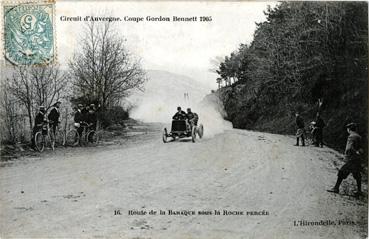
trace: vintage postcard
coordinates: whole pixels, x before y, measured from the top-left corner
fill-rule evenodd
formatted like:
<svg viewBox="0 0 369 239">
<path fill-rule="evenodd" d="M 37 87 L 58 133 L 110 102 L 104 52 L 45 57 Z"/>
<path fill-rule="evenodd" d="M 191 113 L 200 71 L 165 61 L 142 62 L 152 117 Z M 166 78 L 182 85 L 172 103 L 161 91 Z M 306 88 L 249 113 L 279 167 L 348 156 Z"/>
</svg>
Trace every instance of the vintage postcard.
<svg viewBox="0 0 369 239">
<path fill-rule="evenodd" d="M 186 239 L 249 238 L 253 239 L 318 238 L 368 238 L 368 1 L 117 1 L 7 0 L 1 2 L 0 67 L 0 238 L 169 238 Z"/>
</svg>

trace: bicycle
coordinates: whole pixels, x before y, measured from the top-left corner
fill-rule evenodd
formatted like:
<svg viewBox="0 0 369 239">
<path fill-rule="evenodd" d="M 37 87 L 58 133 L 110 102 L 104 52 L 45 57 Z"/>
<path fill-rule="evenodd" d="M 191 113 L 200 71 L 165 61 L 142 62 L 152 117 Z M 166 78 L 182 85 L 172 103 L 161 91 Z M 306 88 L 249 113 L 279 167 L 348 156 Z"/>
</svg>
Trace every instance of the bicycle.
<svg viewBox="0 0 369 239">
<path fill-rule="evenodd" d="M 82 125 L 78 123 L 76 123 L 74 127 L 75 127 L 68 131 L 66 138 L 66 141 L 67 145 L 72 146 L 83 145 L 87 145 L 88 143 L 97 144 L 98 144 L 99 141 L 101 137 L 101 132 L 97 130 L 89 129 L 90 125 L 85 125 L 87 124 Z M 80 127 L 84 128 L 83 129 L 80 135 L 77 129 L 78 128 Z"/>
<path fill-rule="evenodd" d="M 35 134 L 34 139 L 36 150 L 40 152 L 43 152 L 48 143 L 54 152 L 56 144 L 58 146 L 64 146 L 65 144 L 65 140 L 64 133 L 60 130 L 58 129 L 53 133 L 49 126 L 49 122 L 45 122 L 40 130 Z"/>
<path fill-rule="evenodd" d="M 34 137 L 35 147 L 37 151 L 42 152 L 49 141 L 52 150 L 54 150 L 54 146 L 51 141 L 50 131 L 49 128 L 48 123 L 43 123 L 43 124 L 40 130 L 36 133 Z"/>
</svg>

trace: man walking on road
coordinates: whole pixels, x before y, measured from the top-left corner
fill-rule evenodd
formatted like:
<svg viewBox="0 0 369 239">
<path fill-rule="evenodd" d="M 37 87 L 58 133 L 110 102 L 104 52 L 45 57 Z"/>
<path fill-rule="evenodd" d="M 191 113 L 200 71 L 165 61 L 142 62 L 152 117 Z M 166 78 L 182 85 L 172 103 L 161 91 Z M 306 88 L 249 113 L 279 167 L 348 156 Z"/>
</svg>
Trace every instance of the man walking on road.
<svg viewBox="0 0 369 239">
<path fill-rule="evenodd" d="M 304 137 L 305 131 L 304 127 L 304 122 L 302 118 L 299 113 L 300 112 L 296 112 L 295 116 L 296 116 L 295 120 L 297 127 L 296 139 L 296 143 L 295 146 L 299 146 L 299 140 L 301 137 L 302 145 L 303 146 L 305 146 L 305 141 Z"/>
<path fill-rule="evenodd" d="M 361 195 L 361 155 L 363 151 L 360 144 L 361 136 L 357 132 L 357 126 L 355 123 L 351 123 L 346 126 L 349 134 L 347 141 L 345 152 L 345 156 L 346 162 L 341 168 L 338 173 L 338 177 L 335 186 L 327 192 L 339 193 L 339 188 L 342 181 L 347 178 L 351 172 L 357 183 L 357 193 L 356 191 L 355 196 Z"/>
<path fill-rule="evenodd" d="M 323 147 L 323 129 L 325 126 L 325 124 L 322 118 L 321 117 L 319 111 L 316 116 L 316 120 L 315 139 L 315 146 L 319 147 Z"/>
</svg>

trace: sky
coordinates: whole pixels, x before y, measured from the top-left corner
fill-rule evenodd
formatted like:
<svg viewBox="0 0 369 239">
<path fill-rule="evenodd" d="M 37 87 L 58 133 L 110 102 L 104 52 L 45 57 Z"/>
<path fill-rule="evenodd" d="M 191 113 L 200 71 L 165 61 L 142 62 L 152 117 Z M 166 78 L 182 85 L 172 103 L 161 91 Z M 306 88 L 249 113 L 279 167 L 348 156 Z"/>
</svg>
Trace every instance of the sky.
<svg viewBox="0 0 369 239">
<path fill-rule="evenodd" d="M 167 1 L 161 2 L 141 2 L 119 1 L 105 2 L 101 1 L 81 1 L 77 2 L 67 1 L 57 1 L 55 9 L 57 56 L 58 61 L 63 67 L 73 55 L 73 51 L 78 50 L 78 43 L 82 36 L 83 21 L 62 21 L 61 16 L 74 17 L 79 16 L 83 17 L 91 15 L 97 16 L 132 17 L 170 17 L 174 16 L 183 17 L 190 17 L 197 16 L 198 20 L 200 16 L 211 16 L 212 22 L 165 22 L 143 21 L 138 23 L 124 20 L 115 24 L 119 34 L 126 38 L 127 49 L 138 59 L 140 59 L 144 69 L 163 70 L 191 77 L 212 88 L 216 88 L 216 74 L 209 72 L 212 67 L 211 60 L 218 56 L 224 57 L 237 49 L 240 43 L 251 43 L 256 25 L 255 22 L 261 22 L 265 20 L 264 10 L 269 6 L 275 6 L 277 2 L 171 2 Z"/>
</svg>

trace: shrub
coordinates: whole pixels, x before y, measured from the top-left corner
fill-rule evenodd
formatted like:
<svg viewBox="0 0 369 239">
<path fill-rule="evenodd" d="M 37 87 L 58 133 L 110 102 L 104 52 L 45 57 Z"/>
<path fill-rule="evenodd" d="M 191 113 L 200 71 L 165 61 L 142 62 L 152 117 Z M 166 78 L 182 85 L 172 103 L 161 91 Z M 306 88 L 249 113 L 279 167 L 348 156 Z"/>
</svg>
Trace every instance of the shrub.
<svg viewBox="0 0 369 239">
<path fill-rule="evenodd" d="M 115 106 L 105 110 L 98 113 L 98 119 L 100 120 L 101 124 L 102 127 L 105 128 L 112 125 L 119 125 L 124 126 L 124 120 L 126 120 L 130 117 L 129 116 L 128 112 L 123 109 L 123 107 L 119 106 Z"/>
</svg>

